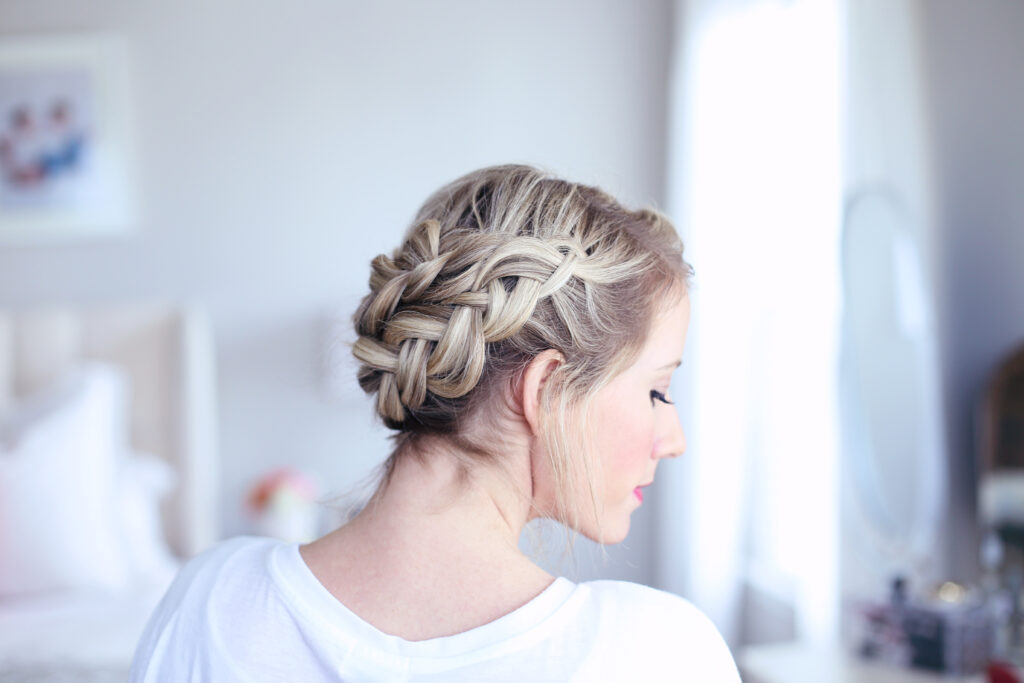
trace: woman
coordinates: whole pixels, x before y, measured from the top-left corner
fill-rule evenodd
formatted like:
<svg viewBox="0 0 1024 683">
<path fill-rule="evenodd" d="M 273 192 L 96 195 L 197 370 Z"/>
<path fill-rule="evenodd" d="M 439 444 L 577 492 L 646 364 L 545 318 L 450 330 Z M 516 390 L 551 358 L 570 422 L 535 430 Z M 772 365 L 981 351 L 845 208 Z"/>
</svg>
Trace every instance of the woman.
<svg viewBox="0 0 1024 683">
<path fill-rule="evenodd" d="M 712 624 L 684 599 L 628 582 L 602 581 L 578 584 L 545 573 L 518 550 L 519 535 L 529 519 L 551 518 L 601 544 L 622 541 L 661 460 L 682 454 L 686 444 L 669 392 L 671 373 L 680 363 L 689 315 L 687 289 L 690 267 L 682 260 L 682 245 L 667 219 L 651 211 L 628 211 L 596 188 L 570 183 L 521 165 L 481 169 L 449 184 L 428 199 L 394 256 L 373 259 L 369 292 L 355 316 L 360 383 L 396 439 L 382 482 L 370 502 L 351 522 L 305 547 L 252 538 L 230 540 L 190 562 L 151 619 L 136 656 L 132 680 L 393 681 L 740 680 L 728 651 Z"/>
</svg>

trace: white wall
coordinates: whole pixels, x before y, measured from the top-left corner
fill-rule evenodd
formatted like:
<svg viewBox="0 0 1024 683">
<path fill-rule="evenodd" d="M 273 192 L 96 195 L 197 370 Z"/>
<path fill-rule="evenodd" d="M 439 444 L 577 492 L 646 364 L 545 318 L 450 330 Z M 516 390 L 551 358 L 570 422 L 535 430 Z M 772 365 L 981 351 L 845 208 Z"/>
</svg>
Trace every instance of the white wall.
<svg viewBox="0 0 1024 683">
<path fill-rule="evenodd" d="M 949 522 L 950 560 L 955 576 L 971 578 L 977 567 L 975 442 L 973 429 L 974 411 L 988 374 L 1004 355 L 1024 343 L 1024 116 L 1024 4 L 1016 0 L 930 0 L 922 4 L 928 70 L 940 238 L 940 312 L 943 322 L 945 399 L 948 419 L 951 503 Z"/>
<path fill-rule="evenodd" d="M 0 33 L 113 32 L 129 42 L 137 114 L 140 216 L 136 234 L 122 240 L 79 246 L 0 249 L 0 306 L 157 299 L 198 301 L 210 308 L 217 338 L 224 487 L 221 507 L 228 533 L 244 529 L 241 500 L 254 476 L 285 461 L 312 470 L 338 490 L 354 484 L 387 450 L 382 431 L 369 429 L 369 406 L 353 399 L 326 401 L 319 392 L 317 371 L 323 312 L 351 308 L 365 288 L 370 257 L 394 246 L 419 203 L 441 183 L 481 165 L 511 161 L 532 162 L 579 180 L 598 183 L 632 203 L 658 202 L 664 192 L 665 88 L 671 25 L 669 0 L 595 0 L 496 2 L 437 0 L 429 2 L 254 1 L 0 0 Z M 641 515 L 628 550 L 615 554 L 605 574 L 643 580 L 648 577 L 648 518 Z"/>
</svg>

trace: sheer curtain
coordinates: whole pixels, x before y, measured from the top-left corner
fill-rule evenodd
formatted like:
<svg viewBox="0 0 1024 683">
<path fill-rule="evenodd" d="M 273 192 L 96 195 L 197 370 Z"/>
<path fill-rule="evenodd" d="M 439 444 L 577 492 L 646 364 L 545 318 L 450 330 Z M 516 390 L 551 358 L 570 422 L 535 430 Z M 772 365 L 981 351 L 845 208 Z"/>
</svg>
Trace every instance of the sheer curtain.
<svg viewBox="0 0 1024 683">
<path fill-rule="evenodd" d="M 677 7 L 668 210 L 677 221 L 696 271 L 691 328 L 683 368 L 674 386 L 689 444 L 687 455 L 663 471 L 656 500 L 659 506 L 656 559 L 658 584 L 690 598 L 714 620 L 733 647 L 744 641 L 744 604 L 752 589 L 792 607 L 795 636 L 809 641 L 832 639 L 838 631 L 838 439 L 836 394 L 840 294 L 838 256 L 841 209 L 841 0 L 679 0 Z"/>
</svg>

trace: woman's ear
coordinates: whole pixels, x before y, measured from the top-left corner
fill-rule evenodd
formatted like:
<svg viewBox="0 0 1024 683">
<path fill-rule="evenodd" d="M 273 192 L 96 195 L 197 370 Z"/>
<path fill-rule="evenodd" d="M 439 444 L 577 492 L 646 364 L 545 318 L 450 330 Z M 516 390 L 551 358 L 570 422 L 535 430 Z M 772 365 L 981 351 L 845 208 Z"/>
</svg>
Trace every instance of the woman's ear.
<svg viewBox="0 0 1024 683">
<path fill-rule="evenodd" d="M 548 381 L 553 372 L 565 362 L 564 357 L 559 351 L 548 349 L 537 355 L 528 365 L 522 374 L 519 389 L 523 415 L 533 435 L 539 435 L 539 417 L 542 406 L 541 398 Z"/>
</svg>

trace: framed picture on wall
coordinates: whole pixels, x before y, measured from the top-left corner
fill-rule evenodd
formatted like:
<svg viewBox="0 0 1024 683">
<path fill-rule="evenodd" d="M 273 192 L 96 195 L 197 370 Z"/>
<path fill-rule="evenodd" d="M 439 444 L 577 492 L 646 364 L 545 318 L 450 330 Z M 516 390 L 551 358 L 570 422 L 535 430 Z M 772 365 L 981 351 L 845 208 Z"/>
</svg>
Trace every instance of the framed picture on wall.
<svg viewBox="0 0 1024 683">
<path fill-rule="evenodd" d="M 59 243 L 115 236 L 129 232 L 135 221 L 134 195 L 131 185 L 132 152 L 126 50 L 114 37 L 69 35 L 65 36 L 0 36 L 0 246 Z"/>
</svg>

